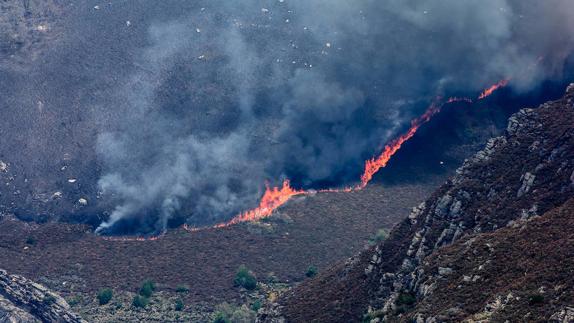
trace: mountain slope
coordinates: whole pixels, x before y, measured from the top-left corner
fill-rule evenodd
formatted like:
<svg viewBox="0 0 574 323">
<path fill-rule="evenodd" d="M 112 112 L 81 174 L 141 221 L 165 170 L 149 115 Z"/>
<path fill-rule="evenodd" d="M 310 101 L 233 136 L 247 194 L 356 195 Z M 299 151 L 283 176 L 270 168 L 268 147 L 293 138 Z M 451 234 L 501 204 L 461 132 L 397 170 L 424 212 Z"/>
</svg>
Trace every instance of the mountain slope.
<svg viewBox="0 0 574 323">
<path fill-rule="evenodd" d="M 414 307 L 423 306 L 425 299 L 429 300 L 436 288 L 425 274 L 429 256 L 438 257 L 446 250 L 445 246 L 508 226 L 519 226 L 522 222 L 559 207 L 574 195 L 574 111 L 572 104 L 574 97 L 574 85 L 570 85 L 564 97 L 556 101 L 543 104 L 537 109 L 524 109 L 511 117 L 505 135 L 490 140 L 485 149 L 464 163 L 455 176 L 441 187 L 424 203 L 415 208 L 408 218 L 395 228 L 388 240 L 325 273 L 312 281 L 301 285 L 284 295 L 277 304 L 272 304 L 260 317 L 260 321 L 318 321 L 345 322 L 358 320 L 371 309 L 367 317 L 376 321 L 381 319 L 385 321 L 402 320 L 410 314 Z M 426 306 L 437 308 L 443 301 L 440 297 Z M 486 294 L 483 301 L 489 301 L 493 295 Z M 475 301 L 471 294 L 466 301 Z M 477 308 L 484 308 L 478 300 Z M 507 261 L 505 265 L 513 265 Z"/>
</svg>

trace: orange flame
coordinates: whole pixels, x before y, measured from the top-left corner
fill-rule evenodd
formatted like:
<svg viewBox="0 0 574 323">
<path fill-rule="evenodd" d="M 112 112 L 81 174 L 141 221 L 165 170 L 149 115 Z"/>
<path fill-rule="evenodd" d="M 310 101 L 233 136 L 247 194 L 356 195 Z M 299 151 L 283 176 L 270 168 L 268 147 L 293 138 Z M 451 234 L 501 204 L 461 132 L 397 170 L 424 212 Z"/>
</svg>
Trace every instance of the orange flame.
<svg viewBox="0 0 574 323">
<path fill-rule="evenodd" d="M 363 174 L 361 176 L 361 182 L 355 189 L 362 189 L 369 183 L 374 175 L 382 168 L 386 167 L 386 166 L 393 155 L 400 149 L 404 142 L 405 142 L 412 138 L 421 125 L 429 121 L 433 116 L 439 112 L 441 107 L 433 103 L 422 116 L 411 121 L 411 126 L 407 132 L 395 139 L 385 146 L 384 150 L 377 158 L 373 158 L 365 162 L 365 166 Z"/>
<path fill-rule="evenodd" d="M 376 173 L 382 168 L 386 167 L 393 155 L 397 153 L 404 143 L 413 137 L 419 128 L 424 124 L 431 120 L 431 118 L 440 112 L 442 107 L 446 104 L 456 102 L 467 102 L 472 104 L 473 100 L 469 98 L 451 97 L 443 103 L 432 103 L 423 115 L 411 121 L 411 125 L 407 132 L 396 138 L 386 145 L 383 151 L 378 157 L 370 159 L 366 161 L 360 183 L 355 186 L 338 189 L 327 189 L 319 190 L 319 192 L 350 192 L 360 190 L 366 187 Z M 273 211 L 283 205 L 294 196 L 301 195 L 308 195 L 317 191 L 313 190 L 299 190 L 295 189 L 290 186 L 290 182 L 287 178 L 283 183 L 281 187 L 271 187 L 267 184 L 266 189 L 257 208 L 241 213 L 230 220 L 210 227 L 190 227 L 185 224 L 182 227 L 185 231 L 194 232 L 209 228 L 220 228 L 247 221 L 254 221 L 271 216 Z M 482 92 L 478 98 L 480 100 L 492 95 L 498 89 L 505 86 L 509 83 L 509 79 L 505 79 L 493 85 Z M 161 235 L 149 238 L 105 238 L 106 240 L 123 241 L 142 241 L 157 240 L 165 234 L 163 232 Z"/>
<path fill-rule="evenodd" d="M 290 180 L 284 180 L 281 188 L 277 187 L 270 188 L 269 185 L 266 185 L 266 190 L 257 208 L 241 213 L 228 222 L 219 226 L 225 226 L 246 221 L 253 221 L 270 216 L 274 210 L 286 203 L 291 197 L 298 195 L 310 194 L 308 191 L 293 189 L 290 185 Z"/>
<path fill-rule="evenodd" d="M 483 91 L 478 98 L 480 100 L 481 100 L 491 95 L 497 90 L 502 87 L 504 87 L 508 85 L 509 81 L 509 79 L 504 79 L 506 80 L 502 80 Z"/>
</svg>

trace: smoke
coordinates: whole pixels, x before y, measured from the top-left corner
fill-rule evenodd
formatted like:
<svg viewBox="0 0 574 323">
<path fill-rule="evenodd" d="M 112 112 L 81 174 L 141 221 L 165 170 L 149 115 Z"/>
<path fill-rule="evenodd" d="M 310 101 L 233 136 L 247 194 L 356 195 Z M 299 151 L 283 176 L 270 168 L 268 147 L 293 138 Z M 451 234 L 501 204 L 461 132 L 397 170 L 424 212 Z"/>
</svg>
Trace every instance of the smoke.
<svg viewBox="0 0 574 323">
<path fill-rule="evenodd" d="M 144 232 L 164 230 L 170 220 L 179 217 L 192 225 L 224 220 L 256 204 L 267 181 L 275 185 L 285 178 L 293 179 L 295 186 L 316 187 L 347 184 L 358 180 L 363 161 L 373 155 L 435 96 L 453 93 L 476 93 L 498 80 L 510 78 L 516 90 L 527 90 L 550 78 L 557 78 L 574 46 L 574 24 L 567 13 L 574 12 L 574 3 L 568 0 L 535 1 L 486 0 L 404 1 L 290 0 L 268 1 L 245 0 L 240 2 L 210 1 L 176 18 L 154 23 L 147 30 L 148 46 L 138 52 L 135 69 L 126 78 L 113 103 L 114 117 L 101 122 L 106 125 L 96 140 L 98 156 L 104 163 L 104 174 L 99 181 L 100 191 L 118 205 L 97 231 L 112 231 L 126 223 Z"/>
</svg>

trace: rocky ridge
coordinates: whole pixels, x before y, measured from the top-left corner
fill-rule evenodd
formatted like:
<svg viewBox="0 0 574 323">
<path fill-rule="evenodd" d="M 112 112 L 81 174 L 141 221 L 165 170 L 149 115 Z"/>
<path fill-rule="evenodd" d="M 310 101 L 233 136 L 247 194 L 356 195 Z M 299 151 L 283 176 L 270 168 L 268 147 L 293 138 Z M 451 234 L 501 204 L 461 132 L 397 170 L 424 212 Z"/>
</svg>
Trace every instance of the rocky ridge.
<svg viewBox="0 0 574 323">
<path fill-rule="evenodd" d="M 523 109 L 510 118 L 505 135 L 489 140 L 485 148 L 467 161 L 458 169 L 456 175 L 442 186 L 425 202 L 413 209 L 409 217 L 394 229 L 388 240 L 360 254 L 310 282 L 300 285 L 284 295 L 279 302 L 268 307 L 260 316 L 260 321 L 318 321 L 345 322 L 363 319 L 379 322 L 413 320 L 421 322 L 455 321 L 465 317 L 474 322 L 473 315 L 490 311 L 508 300 L 508 295 L 488 294 L 475 301 L 477 308 L 465 306 L 446 308 L 444 313 L 430 313 L 416 312 L 425 301 L 435 299 L 428 308 L 441 308 L 441 298 L 432 298 L 433 294 L 456 287 L 437 283 L 437 277 L 448 277 L 454 270 L 449 267 L 434 267 L 434 275 L 429 274 L 429 260 L 440 256 L 449 247 L 509 227 L 519 230 L 533 219 L 561 206 L 574 195 L 574 85 L 570 85 L 564 97 L 557 101 L 545 103 L 536 109 Z M 545 306 L 550 310 L 537 312 L 540 317 L 547 320 L 551 317 L 568 317 L 571 309 L 562 302 Z M 478 282 L 482 277 L 466 273 L 459 277 L 467 282 Z M 465 299 L 472 298 L 470 294 L 461 296 L 455 303 L 465 303 Z M 513 266 L 512 259 L 506 259 L 506 266 Z M 569 236 L 561 236 L 567 242 Z"/>
<path fill-rule="evenodd" d="M 43 286 L 18 275 L 10 275 L 5 270 L 0 270 L 0 322 L 57 322 L 74 323 L 87 322 L 81 318 L 70 310 L 70 306 L 62 297 Z"/>
</svg>

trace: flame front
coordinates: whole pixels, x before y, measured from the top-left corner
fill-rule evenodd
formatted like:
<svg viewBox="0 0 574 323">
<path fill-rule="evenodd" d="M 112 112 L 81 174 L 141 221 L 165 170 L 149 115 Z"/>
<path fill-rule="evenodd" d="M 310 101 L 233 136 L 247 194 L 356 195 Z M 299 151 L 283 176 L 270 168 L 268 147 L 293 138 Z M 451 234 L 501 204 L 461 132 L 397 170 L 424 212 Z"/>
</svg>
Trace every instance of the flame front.
<svg viewBox="0 0 574 323">
<path fill-rule="evenodd" d="M 433 103 L 423 115 L 411 122 L 411 126 L 407 132 L 395 139 L 385 146 L 384 150 L 377 158 L 373 158 L 365 162 L 365 166 L 363 174 L 361 176 L 361 182 L 355 189 L 362 189 L 369 183 L 374 175 L 382 168 L 386 167 L 391 158 L 401 147 L 404 143 L 413 137 L 422 124 L 427 122 L 436 114 L 440 111 L 440 106 Z"/>
<path fill-rule="evenodd" d="M 376 173 L 382 168 L 386 167 L 393 155 L 397 153 L 405 142 L 412 138 L 421 126 L 431 120 L 433 116 L 439 113 L 442 107 L 446 104 L 457 102 L 467 102 L 472 104 L 473 100 L 469 98 L 452 97 L 442 103 L 433 102 L 423 115 L 411 121 L 411 126 L 406 132 L 388 143 L 381 154 L 366 161 L 363 172 L 360 178 L 360 183 L 355 186 L 336 189 L 331 188 L 327 189 L 319 190 L 319 192 L 349 192 L 361 190 L 366 187 Z M 292 188 L 288 179 L 285 179 L 280 187 L 271 187 L 267 184 L 266 189 L 257 208 L 243 212 L 226 222 L 209 227 L 198 228 L 190 227 L 184 224 L 183 229 L 191 232 L 195 232 L 209 228 L 220 228 L 247 221 L 254 221 L 271 216 L 273 211 L 283 205 L 294 196 L 301 195 L 307 195 L 317 192 L 314 190 L 300 190 Z M 508 85 L 510 79 L 504 79 L 484 90 L 479 96 L 477 100 L 481 100 L 491 95 L 500 88 Z M 105 238 L 109 240 L 132 241 L 156 240 L 163 236 L 162 234 L 158 236 L 149 238 Z"/>
<path fill-rule="evenodd" d="M 289 180 L 284 180 L 282 186 L 283 187 L 270 187 L 267 183 L 265 192 L 262 197 L 258 207 L 252 210 L 247 211 L 240 214 L 228 222 L 218 225 L 221 226 L 225 226 L 246 221 L 252 221 L 267 217 L 271 215 L 273 211 L 288 201 L 292 196 L 308 194 L 310 192 L 303 190 L 298 190 L 291 188 Z"/>
<path fill-rule="evenodd" d="M 483 91 L 478 98 L 480 100 L 485 98 L 491 95 L 497 90 L 502 87 L 504 87 L 509 84 L 509 79 L 504 79 L 506 80 L 502 80 Z"/>
</svg>

